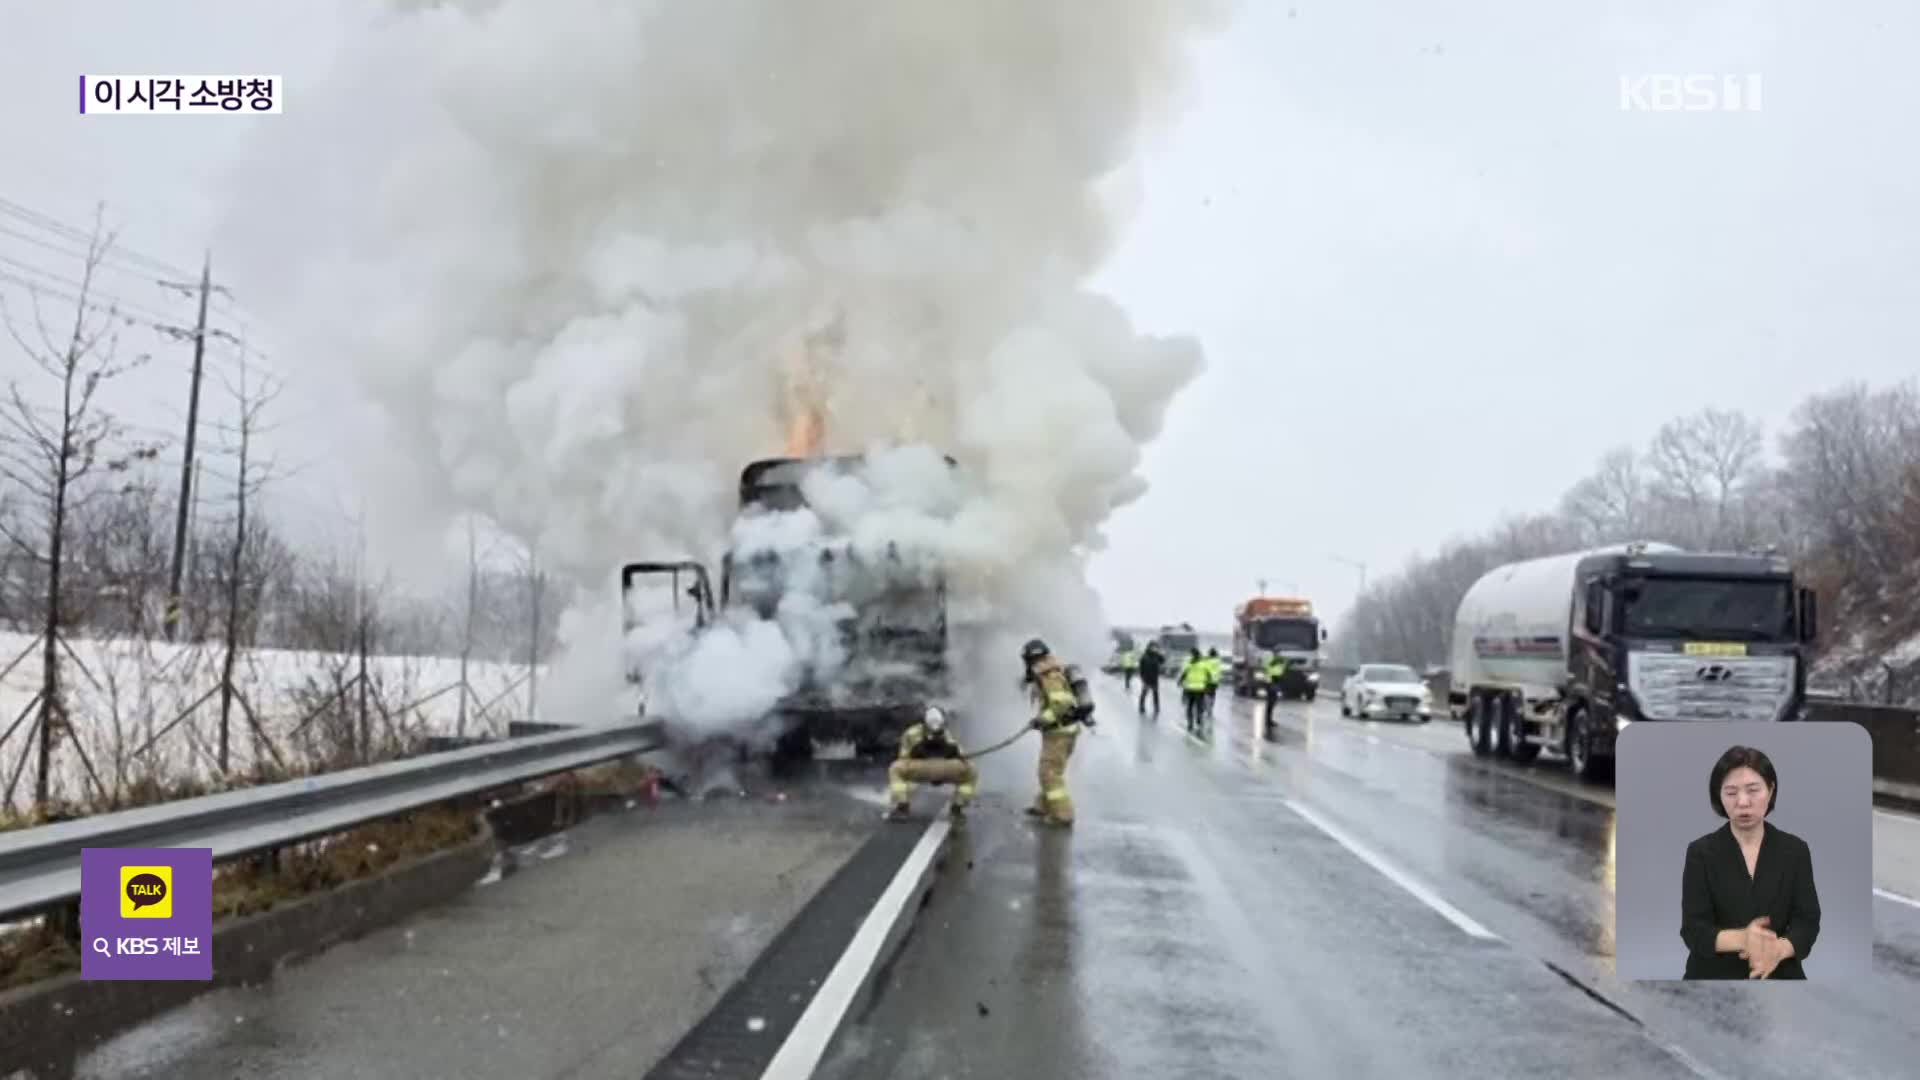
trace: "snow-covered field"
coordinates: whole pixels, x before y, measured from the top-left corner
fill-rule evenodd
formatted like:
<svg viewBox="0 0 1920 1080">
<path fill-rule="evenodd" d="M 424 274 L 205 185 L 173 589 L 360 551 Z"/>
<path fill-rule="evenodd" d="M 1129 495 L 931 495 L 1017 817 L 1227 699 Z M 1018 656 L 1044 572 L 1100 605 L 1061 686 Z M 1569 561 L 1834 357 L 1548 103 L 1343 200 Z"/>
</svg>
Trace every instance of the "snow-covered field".
<svg viewBox="0 0 1920 1080">
<path fill-rule="evenodd" d="M 54 797 L 92 801 L 101 790 L 114 795 L 144 775 L 168 782 L 189 776 L 217 776 L 222 652 L 217 645 L 178 645 L 134 639 L 106 640 L 75 638 L 64 642 L 61 676 L 76 740 L 56 743 L 52 785 Z M 353 655 L 261 649 L 240 654 L 232 681 L 288 764 L 335 760 L 356 745 L 360 696 L 353 683 L 359 660 Z M 460 714 L 460 660 L 456 657 L 369 656 L 367 714 L 376 748 L 424 734 L 455 734 Z M 41 649 L 32 634 L 0 633 L 0 805 L 23 810 L 33 797 L 38 755 L 32 733 L 42 675 Z M 467 734 L 504 734 L 509 720 L 528 717 L 528 665 L 473 661 L 468 665 Z M 245 707 L 236 699 L 230 713 L 230 763 L 236 773 L 272 755 L 254 738 Z"/>
</svg>

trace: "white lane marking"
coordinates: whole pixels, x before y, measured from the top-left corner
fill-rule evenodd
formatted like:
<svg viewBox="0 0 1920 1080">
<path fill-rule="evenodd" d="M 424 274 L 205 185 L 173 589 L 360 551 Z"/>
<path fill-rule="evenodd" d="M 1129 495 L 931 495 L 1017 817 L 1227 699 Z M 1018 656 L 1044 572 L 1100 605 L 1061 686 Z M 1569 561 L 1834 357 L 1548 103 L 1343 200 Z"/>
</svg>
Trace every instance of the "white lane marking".
<svg viewBox="0 0 1920 1080">
<path fill-rule="evenodd" d="M 1471 936 L 1486 940 L 1501 940 L 1498 936 L 1424 885 L 1360 843 L 1344 831 L 1295 800 L 1287 799 L 1289 808 L 1369 865 Z"/>
<path fill-rule="evenodd" d="M 1920 899 L 1911 897 L 1882 888 L 1875 887 L 1873 891 L 1876 896 L 1889 901 L 1920 909 Z"/>
<path fill-rule="evenodd" d="M 1724 1080 L 1723 1075 L 1713 1071 L 1676 1044 L 1662 1037 L 1653 1036 L 1649 1030 L 1649 1036 L 1657 1046 L 1672 1056 L 1697 1077 L 1703 1080 Z"/>
<path fill-rule="evenodd" d="M 813 1075 L 867 975 L 878 961 L 884 942 L 952 828 L 943 813 L 925 832 L 875 904 L 765 1070 L 761 1080 L 805 1080 Z"/>
</svg>

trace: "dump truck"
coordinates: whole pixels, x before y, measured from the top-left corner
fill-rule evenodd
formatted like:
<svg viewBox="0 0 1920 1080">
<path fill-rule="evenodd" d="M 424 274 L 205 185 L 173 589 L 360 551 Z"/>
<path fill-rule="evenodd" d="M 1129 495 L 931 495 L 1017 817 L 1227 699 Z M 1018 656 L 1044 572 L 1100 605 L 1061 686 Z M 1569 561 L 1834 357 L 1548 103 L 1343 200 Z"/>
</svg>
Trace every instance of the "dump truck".
<svg viewBox="0 0 1920 1080">
<path fill-rule="evenodd" d="M 1243 697 L 1265 692 L 1265 685 L 1258 676 L 1268 658 L 1276 654 L 1286 661 L 1286 671 L 1279 686 L 1282 698 L 1315 700 L 1320 679 L 1321 646 L 1328 634 L 1315 615 L 1310 600 L 1296 597 L 1269 597 L 1264 595 L 1251 598 L 1235 609 L 1232 648 L 1232 677 L 1235 693 Z"/>
<path fill-rule="evenodd" d="M 691 560 L 629 563 L 621 569 L 622 597 L 664 576 L 677 604 L 686 597 L 685 616 L 694 634 L 704 632 L 724 612 L 738 610 L 771 620 L 795 579 L 803 575 L 825 603 L 845 603 L 850 612 L 835 621 L 846 662 L 827 672 L 810 666 L 800 672 L 798 685 L 775 705 L 776 757 L 787 760 L 808 758 L 822 745 L 847 744 L 861 757 L 891 756 L 906 728 L 918 721 L 929 703 L 950 708 L 946 576 L 938 569 L 910 569 L 897 545 L 862 553 L 845 536 L 825 535 L 800 547 L 727 551 L 721 561 L 717 599 L 704 566 Z M 739 480 L 739 512 L 743 517 L 797 510 L 807 506 L 801 480 L 815 468 L 858 472 L 865 461 L 863 454 L 807 458 L 786 457 L 757 460 L 744 467 Z M 628 668 L 628 681 L 642 685 L 646 673 Z M 629 633 L 634 624 L 633 604 L 623 603 Z"/>
<path fill-rule="evenodd" d="M 1451 640 L 1450 713 L 1463 723 L 1473 754 L 1530 762 L 1544 750 L 1565 756 L 1578 776 L 1599 780 L 1610 774 L 1618 732 L 1641 721 L 1780 721 L 1800 719 L 1804 709 L 1807 661 L 1817 628 L 1816 595 L 1797 584 L 1790 560 L 1771 553 L 1694 553 L 1666 544 L 1639 543 L 1599 548 L 1509 564 L 1488 572 L 1463 594 Z"/>
</svg>

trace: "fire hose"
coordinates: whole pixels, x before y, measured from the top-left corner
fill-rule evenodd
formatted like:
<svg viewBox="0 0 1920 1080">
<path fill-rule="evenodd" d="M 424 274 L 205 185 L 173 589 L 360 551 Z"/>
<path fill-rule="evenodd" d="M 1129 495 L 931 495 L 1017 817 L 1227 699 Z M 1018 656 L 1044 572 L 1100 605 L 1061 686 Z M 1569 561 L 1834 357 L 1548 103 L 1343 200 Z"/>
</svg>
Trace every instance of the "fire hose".
<svg viewBox="0 0 1920 1080">
<path fill-rule="evenodd" d="M 1030 720 L 1006 738 L 982 750 L 971 752 L 963 752 L 963 757 L 968 760 L 976 759 L 1010 746 L 1029 732 L 1039 730 Z M 1091 715 L 1076 722 L 1084 725 L 1091 731 L 1095 725 Z"/>
</svg>

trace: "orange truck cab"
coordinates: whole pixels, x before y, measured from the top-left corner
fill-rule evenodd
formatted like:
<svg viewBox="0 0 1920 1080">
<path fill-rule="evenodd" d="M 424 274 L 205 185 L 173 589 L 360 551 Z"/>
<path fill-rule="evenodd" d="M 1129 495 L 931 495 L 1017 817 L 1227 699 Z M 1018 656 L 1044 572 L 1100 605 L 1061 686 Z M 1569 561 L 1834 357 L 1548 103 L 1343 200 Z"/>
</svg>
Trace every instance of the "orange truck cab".
<svg viewBox="0 0 1920 1080">
<path fill-rule="evenodd" d="M 1250 599 L 1235 609 L 1233 644 L 1233 681 L 1236 693 L 1243 696 L 1264 693 L 1265 681 L 1259 677 L 1269 658 L 1277 653 L 1288 665 L 1280 683 L 1281 697 L 1312 700 L 1317 696 L 1322 645 L 1328 634 L 1314 614 L 1311 602 L 1303 598 L 1258 596 Z"/>
</svg>

